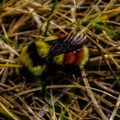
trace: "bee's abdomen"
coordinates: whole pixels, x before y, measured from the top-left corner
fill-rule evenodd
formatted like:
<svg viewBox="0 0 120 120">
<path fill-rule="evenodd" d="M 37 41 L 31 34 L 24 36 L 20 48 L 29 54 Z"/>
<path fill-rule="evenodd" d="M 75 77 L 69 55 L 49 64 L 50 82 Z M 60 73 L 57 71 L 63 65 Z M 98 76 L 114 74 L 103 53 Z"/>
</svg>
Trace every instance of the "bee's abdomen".
<svg viewBox="0 0 120 120">
<path fill-rule="evenodd" d="M 89 51 L 87 47 L 88 46 L 84 46 L 78 51 L 76 51 L 75 57 L 74 64 L 78 65 L 83 66 L 85 65 L 89 58 Z"/>
<path fill-rule="evenodd" d="M 88 48 L 85 46 L 83 46 L 83 47 L 76 51 L 74 51 L 63 54 L 56 56 L 53 58 L 53 62 L 55 62 L 57 64 L 68 64 L 71 65 L 69 64 L 81 65 L 79 66 L 85 65 L 88 60 L 89 55 Z"/>
<path fill-rule="evenodd" d="M 73 64 L 76 56 L 75 57 L 75 52 L 74 51 L 72 52 L 66 53 L 64 57 L 64 64 Z"/>
</svg>

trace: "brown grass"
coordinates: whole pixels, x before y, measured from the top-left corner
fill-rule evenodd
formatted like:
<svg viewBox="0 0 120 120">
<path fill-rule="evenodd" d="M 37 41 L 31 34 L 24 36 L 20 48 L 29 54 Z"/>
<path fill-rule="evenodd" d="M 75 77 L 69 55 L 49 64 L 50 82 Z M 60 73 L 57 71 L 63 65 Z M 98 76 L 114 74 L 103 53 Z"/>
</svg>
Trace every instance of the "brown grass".
<svg viewBox="0 0 120 120">
<path fill-rule="evenodd" d="M 114 120 L 120 119 L 120 58 L 120 41 L 119 43 L 120 35 L 119 33 L 120 29 L 120 0 L 113 0 L 106 2 L 108 0 L 91 0 L 93 1 L 85 0 L 61 0 L 63 1 L 55 0 L 54 2 L 51 0 L 4 0 L 0 4 L 0 119 L 3 120 L 7 119 L 16 120 L 47 120 L 45 119 L 54 120 L 84 120 L 88 119 L 95 120 Z M 91 42 L 90 49 L 90 57 L 88 62 L 85 66 L 80 68 L 81 70 L 81 76 L 78 78 L 67 76 L 62 73 L 64 76 L 59 78 L 59 75 L 49 79 L 56 79 L 60 81 L 60 84 L 55 84 L 53 80 L 53 83 L 47 85 L 47 95 L 45 99 L 44 99 L 38 94 L 41 88 L 37 82 L 31 83 L 27 81 L 22 77 L 15 72 L 20 68 L 18 57 L 23 47 L 32 41 L 40 39 L 44 39 L 48 35 L 53 35 L 61 33 L 66 34 L 72 32 L 76 33 L 80 32 L 86 34 Z"/>
</svg>

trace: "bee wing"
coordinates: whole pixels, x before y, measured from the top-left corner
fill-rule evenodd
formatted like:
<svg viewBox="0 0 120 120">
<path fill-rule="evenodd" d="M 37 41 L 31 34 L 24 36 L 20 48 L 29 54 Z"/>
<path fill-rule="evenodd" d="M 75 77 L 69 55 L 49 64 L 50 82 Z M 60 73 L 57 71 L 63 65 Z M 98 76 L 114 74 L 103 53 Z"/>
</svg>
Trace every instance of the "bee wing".
<svg viewBox="0 0 120 120">
<path fill-rule="evenodd" d="M 78 33 L 77 35 L 71 34 L 70 34 L 67 36 L 61 39 L 57 40 L 51 41 L 51 44 L 49 41 L 49 43 L 51 46 L 50 52 L 50 56 L 54 56 L 60 54 L 65 53 L 79 49 L 82 45 L 88 41 L 88 40 L 85 35 Z"/>
</svg>

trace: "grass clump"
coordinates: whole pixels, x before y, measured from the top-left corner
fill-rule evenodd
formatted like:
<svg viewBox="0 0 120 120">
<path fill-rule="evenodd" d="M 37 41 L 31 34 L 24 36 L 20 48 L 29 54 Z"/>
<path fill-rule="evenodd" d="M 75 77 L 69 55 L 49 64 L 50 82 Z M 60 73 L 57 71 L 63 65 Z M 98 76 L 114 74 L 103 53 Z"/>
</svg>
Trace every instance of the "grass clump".
<svg viewBox="0 0 120 120">
<path fill-rule="evenodd" d="M 54 120 L 85 120 L 83 119 L 105 120 L 109 119 L 112 120 L 116 119 L 120 119 L 120 92 L 119 94 L 120 86 L 120 42 L 120 33 L 119 35 L 120 27 L 120 2 L 113 0 L 109 1 L 103 0 L 95 0 L 91 1 L 85 0 L 79 1 L 81 0 L 61 0 L 63 1 L 57 0 L 54 1 L 50 0 L 5 0 L 0 1 L 0 119 L 2 120 L 6 119 L 15 120 L 47 120 L 45 119 Z M 90 53 L 89 60 L 85 66 L 80 68 L 81 70 L 81 75 L 79 78 L 75 78 L 74 75 L 66 75 L 65 73 L 61 72 L 56 75 L 49 78 L 47 86 L 47 94 L 46 98 L 42 98 L 39 93 L 41 86 L 35 80 L 34 82 L 26 81 L 24 77 L 16 73 L 16 69 L 19 69 L 20 67 L 18 60 L 19 55 L 23 47 L 27 45 L 32 41 L 46 38 L 46 36 L 51 36 L 57 34 L 67 34 L 71 32 L 71 31 L 75 33 L 81 32 L 88 36 L 90 42 L 89 49 Z"/>
</svg>

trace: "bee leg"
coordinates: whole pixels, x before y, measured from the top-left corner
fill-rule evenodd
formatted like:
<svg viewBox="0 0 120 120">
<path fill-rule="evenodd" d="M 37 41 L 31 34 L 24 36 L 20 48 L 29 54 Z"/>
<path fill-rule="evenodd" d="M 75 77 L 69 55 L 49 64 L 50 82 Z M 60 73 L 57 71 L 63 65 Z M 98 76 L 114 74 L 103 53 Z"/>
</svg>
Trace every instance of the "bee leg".
<svg viewBox="0 0 120 120">
<path fill-rule="evenodd" d="M 34 77 L 35 77 L 33 73 L 29 71 L 27 67 L 23 66 L 24 67 L 20 68 L 19 74 L 26 78 L 27 81 L 30 82 L 34 82 Z"/>
<path fill-rule="evenodd" d="M 65 71 L 67 73 L 74 74 L 77 79 L 80 75 L 81 75 L 79 66 L 74 64 L 69 65 L 67 64 L 65 68 L 66 68 Z"/>
<path fill-rule="evenodd" d="M 45 99 L 46 93 L 46 82 L 43 81 L 41 84 L 42 84 L 42 95 Z"/>
<path fill-rule="evenodd" d="M 56 72 L 58 70 L 64 70 L 62 69 L 64 68 L 59 65 L 54 64 L 50 63 L 52 64 L 48 64 L 41 77 L 39 78 L 41 78 L 42 88 L 42 92 L 43 96 L 46 96 L 46 84 L 48 83 L 45 83 L 50 81 L 47 81 L 48 76 L 49 78 L 53 76 Z M 49 82 L 52 83 L 52 81 Z"/>
<path fill-rule="evenodd" d="M 54 73 L 51 66 L 49 65 L 47 65 L 47 66 L 42 74 L 40 78 L 41 79 L 42 89 L 42 96 L 45 97 L 46 95 L 46 84 L 48 83 L 46 83 L 48 76 L 50 76 Z"/>
<path fill-rule="evenodd" d="M 46 95 L 46 85 L 47 73 L 47 68 L 46 68 L 40 78 L 41 79 L 42 89 L 42 96 L 45 97 Z"/>
</svg>

